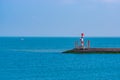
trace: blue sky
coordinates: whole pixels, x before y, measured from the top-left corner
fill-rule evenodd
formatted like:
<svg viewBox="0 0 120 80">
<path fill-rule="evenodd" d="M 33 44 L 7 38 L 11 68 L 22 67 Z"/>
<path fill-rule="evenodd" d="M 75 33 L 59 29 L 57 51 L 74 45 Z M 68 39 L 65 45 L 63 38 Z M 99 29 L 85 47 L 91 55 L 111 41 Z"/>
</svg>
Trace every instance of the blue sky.
<svg viewBox="0 0 120 80">
<path fill-rule="evenodd" d="M 0 0 L 0 36 L 80 36 L 80 32 L 84 32 L 86 36 L 111 36 L 116 36 L 120 37 L 120 0 Z"/>
</svg>

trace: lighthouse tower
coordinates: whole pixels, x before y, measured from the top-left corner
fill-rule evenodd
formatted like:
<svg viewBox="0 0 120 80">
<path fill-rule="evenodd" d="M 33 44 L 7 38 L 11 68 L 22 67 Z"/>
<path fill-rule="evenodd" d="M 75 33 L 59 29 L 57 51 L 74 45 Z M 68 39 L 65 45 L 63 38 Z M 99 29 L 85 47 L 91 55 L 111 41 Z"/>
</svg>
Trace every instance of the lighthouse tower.
<svg viewBox="0 0 120 80">
<path fill-rule="evenodd" d="M 81 48 L 84 48 L 84 33 L 81 33 L 81 39 L 80 40 L 81 44 Z"/>
</svg>

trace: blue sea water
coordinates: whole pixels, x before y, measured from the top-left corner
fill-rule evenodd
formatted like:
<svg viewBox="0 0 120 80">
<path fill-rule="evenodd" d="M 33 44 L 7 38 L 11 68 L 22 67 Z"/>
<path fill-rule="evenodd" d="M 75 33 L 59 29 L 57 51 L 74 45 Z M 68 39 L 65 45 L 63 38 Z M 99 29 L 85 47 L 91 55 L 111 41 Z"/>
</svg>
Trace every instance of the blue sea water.
<svg viewBox="0 0 120 80">
<path fill-rule="evenodd" d="M 79 38 L 77 37 L 51 37 L 4 37 L 0 37 L 0 80 L 120 80 L 120 54 L 66 54 L 60 53 L 66 50 L 74 48 L 74 43 L 75 41 L 79 41 Z M 91 42 L 91 47 L 116 47 L 116 48 L 120 47 L 120 38 L 96 38 L 93 37 L 89 38 L 85 38 L 85 42 L 88 40 L 92 41 Z"/>
</svg>

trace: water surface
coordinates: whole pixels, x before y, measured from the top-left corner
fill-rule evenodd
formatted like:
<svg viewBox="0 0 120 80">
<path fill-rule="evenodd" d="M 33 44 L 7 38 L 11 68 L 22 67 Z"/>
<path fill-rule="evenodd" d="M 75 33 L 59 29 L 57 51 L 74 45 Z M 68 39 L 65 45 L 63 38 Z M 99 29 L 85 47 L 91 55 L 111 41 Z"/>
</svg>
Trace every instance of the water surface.
<svg viewBox="0 0 120 80">
<path fill-rule="evenodd" d="M 3 80 L 120 80 L 120 54 L 66 54 L 60 53 L 65 50 L 71 49 L 74 47 L 74 43 L 77 39 L 79 42 L 79 38 L 73 38 L 67 37 L 69 38 L 61 37 L 56 37 L 58 38 L 52 37 L 54 38 L 46 37 L 23 37 L 25 38 L 17 37 L 0 37 L 0 79 Z M 91 47 L 120 47 L 120 38 L 85 38 L 85 42 L 89 39 L 91 42 Z"/>
</svg>

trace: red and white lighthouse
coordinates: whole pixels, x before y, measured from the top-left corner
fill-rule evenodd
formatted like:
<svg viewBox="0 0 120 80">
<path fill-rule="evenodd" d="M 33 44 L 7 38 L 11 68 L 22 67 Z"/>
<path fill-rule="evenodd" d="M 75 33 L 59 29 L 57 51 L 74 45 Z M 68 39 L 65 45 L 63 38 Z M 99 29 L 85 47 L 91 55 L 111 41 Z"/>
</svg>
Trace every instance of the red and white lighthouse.
<svg viewBox="0 0 120 80">
<path fill-rule="evenodd" d="M 84 48 L 84 33 L 81 33 L 81 40 L 80 38 L 81 43 L 81 47 Z"/>
</svg>

